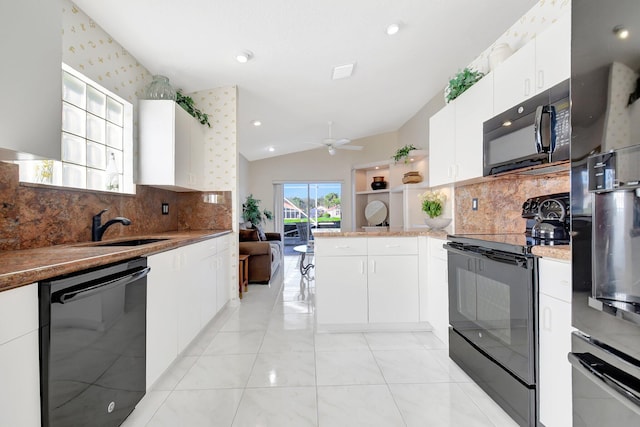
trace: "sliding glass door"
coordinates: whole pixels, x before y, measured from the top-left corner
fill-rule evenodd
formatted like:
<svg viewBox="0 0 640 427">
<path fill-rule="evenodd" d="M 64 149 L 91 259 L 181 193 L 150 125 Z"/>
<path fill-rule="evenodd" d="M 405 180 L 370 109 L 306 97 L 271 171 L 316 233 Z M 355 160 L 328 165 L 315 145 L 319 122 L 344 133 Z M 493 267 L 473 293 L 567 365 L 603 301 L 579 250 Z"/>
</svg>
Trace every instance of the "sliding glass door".
<svg viewBox="0 0 640 427">
<path fill-rule="evenodd" d="M 283 230 L 285 249 L 285 253 L 290 252 L 291 247 L 306 244 L 311 237 L 313 229 L 340 229 L 341 223 L 341 197 L 342 193 L 341 182 L 297 182 L 297 183 L 283 183 Z"/>
</svg>

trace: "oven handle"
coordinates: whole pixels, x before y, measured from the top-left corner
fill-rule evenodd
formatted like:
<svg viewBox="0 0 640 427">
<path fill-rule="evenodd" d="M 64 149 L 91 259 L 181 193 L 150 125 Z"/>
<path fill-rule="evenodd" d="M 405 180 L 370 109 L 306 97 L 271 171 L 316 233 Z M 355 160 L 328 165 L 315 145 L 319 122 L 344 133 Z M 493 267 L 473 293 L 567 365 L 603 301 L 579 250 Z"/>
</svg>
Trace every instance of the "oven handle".
<svg viewBox="0 0 640 427">
<path fill-rule="evenodd" d="M 85 283 L 83 287 L 79 289 L 59 291 L 60 292 L 54 292 L 51 297 L 51 302 L 63 304 L 94 295 L 116 287 L 125 285 L 145 277 L 150 272 L 150 267 L 145 267 L 141 269 L 128 274 L 124 276 L 119 276 L 106 280 L 102 280 Z"/>
<path fill-rule="evenodd" d="M 466 256 L 471 256 L 475 255 L 489 259 L 498 262 L 519 267 L 528 268 L 529 264 L 529 258 L 514 254 L 506 253 L 474 246 L 473 249 L 469 249 L 465 250 L 464 246 L 447 243 L 442 246 L 447 250 Z"/>
<path fill-rule="evenodd" d="M 605 387 L 606 391 L 617 400 L 640 416 L 640 391 L 636 390 L 625 383 L 625 379 L 618 375 L 618 369 L 589 353 L 568 353 L 568 359 L 572 366 L 580 372 L 595 382 Z M 587 359 L 593 359 L 598 361 L 597 363 L 591 362 Z M 628 375 L 621 371 L 619 372 L 623 375 Z"/>
</svg>

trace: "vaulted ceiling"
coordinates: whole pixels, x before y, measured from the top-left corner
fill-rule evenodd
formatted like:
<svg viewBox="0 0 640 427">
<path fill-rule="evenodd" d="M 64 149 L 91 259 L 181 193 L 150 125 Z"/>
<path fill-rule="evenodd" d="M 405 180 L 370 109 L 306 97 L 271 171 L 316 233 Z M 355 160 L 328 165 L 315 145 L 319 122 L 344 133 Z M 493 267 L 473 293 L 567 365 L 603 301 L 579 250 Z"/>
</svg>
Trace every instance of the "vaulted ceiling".
<svg viewBox="0 0 640 427">
<path fill-rule="evenodd" d="M 333 137 L 354 139 L 397 130 L 446 84 L 451 75 L 468 64 L 537 2 L 532 0 L 138 0 L 75 0 L 76 4 L 153 73 L 168 76 L 174 86 L 188 93 L 223 86 L 238 85 L 238 137 L 240 154 L 251 160 L 316 148 L 318 143 L 328 136 L 328 122 L 333 121 Z M 333 67 L 355 63 L 351 78 L 332 80 Z M 247 63 L 238 63 L 236 55 L 247 50 L 253 55 Z M 389 36 L 385 28 L 394 23 L 400 25 L 399 33 Z M 258 128 L 252 124 L 256 119 L 263 123 Z"/>
</svg>

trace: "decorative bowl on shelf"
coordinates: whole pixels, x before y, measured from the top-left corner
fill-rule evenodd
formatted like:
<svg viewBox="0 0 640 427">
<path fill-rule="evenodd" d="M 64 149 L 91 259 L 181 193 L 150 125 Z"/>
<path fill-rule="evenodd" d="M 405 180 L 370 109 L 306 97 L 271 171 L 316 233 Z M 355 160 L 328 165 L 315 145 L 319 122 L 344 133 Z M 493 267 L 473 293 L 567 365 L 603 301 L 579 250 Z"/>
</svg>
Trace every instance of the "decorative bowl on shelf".
<svg viewBox="0 0 640 427">
<path fill-rule="evenodd" d="M 383 176 L 375 176 L 374 178 L 373 176 L 373 181 L 371 185 L 372 190 L 377 190 L 386 189 L 387 185 L 387 182 L 385 181 Z"/>
<path fill-rule="evenodd" d="M 430 217 L 425 217 L 425 223 L 429 228 L 434 230 L 438 230 L 442 229 L 446 227 L 450 224 L 452 220 L 451 218 L 439 217 L 432 218 Z"/>
</svg>

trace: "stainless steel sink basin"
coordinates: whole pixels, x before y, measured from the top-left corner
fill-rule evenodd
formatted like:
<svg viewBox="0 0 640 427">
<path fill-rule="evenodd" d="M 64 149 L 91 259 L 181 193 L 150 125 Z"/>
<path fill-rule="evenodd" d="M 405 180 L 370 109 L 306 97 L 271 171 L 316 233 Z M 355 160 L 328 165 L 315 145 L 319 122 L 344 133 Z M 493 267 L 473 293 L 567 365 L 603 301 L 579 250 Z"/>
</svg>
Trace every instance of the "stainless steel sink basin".
<svg viewBox="0 0 640 427">
<path fill-rule="evenodd" d="M 169 240 L 165 238 L 150 238 L 146 239 L 135 239 L 123 241 L 109 242 L 96 242 L 92 245 L 97 246 L 137 246 L 149 244 L 162 241 Z"/>
</svg>

